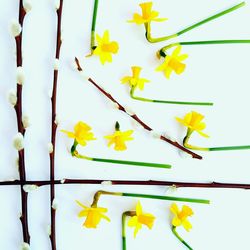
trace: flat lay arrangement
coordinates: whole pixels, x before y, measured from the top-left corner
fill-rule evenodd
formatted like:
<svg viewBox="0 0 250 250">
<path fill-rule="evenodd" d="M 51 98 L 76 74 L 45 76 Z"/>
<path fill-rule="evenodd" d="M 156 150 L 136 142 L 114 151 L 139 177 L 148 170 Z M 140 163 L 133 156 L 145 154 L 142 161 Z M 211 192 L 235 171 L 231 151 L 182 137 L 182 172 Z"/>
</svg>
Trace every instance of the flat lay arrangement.
<svg viewBox="0 0 250 250">
<path fill-rule="evenodd" d="M 2 142 L 0 146 L 0 195 L 2 201 L 0 235 L 0 249 L 35 249 L 69 250 L 82 248 L 99 249 L 196 249 L 248 249 L 248 226 L 250 219 L 247 215 L 250 205 L 250 180 L 249 176 L 250 144 L 248 104 L 249 80 L 248 59 L 250 55 L 250 30 L 247 24 L 250 18 L 250 1 L 197 1 L 168 3 L 164 1 L 77 0 L 73 2 L 66 0 L 17 0 L 8 2 L 0 0 L 0 31 L 2 39 L 0 43 L 1 64 L 0 135 Z"/>
</svg>

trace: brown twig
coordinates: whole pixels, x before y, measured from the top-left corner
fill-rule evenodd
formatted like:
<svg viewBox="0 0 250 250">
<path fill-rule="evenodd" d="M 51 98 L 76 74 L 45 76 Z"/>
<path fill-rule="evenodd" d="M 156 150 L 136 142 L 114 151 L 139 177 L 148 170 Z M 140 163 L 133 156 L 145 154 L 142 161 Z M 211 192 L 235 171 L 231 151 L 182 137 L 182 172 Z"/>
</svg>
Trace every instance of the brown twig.
<svg viewBox="0 0 250 250">
<path fill-rule="evenodd" d="M 114 103 L 115 103 L 120 111 L 122 111 L 128 115 L 133 119 L 139 123 L 144 129 L 149 131 L 153 131 L 153 129 L 145 123 L 135 114 L 131 114 L 128 112 L 126 110 L 116 99 L 114 99 L 112 95 L 107 92 L 96 83 L 93 79 L 89 78 L 88 77 L 88 81 L 91 83 L 102 93 Z M 194 158 L 198 159 L 202 159 L 202 157 L 179 144 L 177 141 L 173 141 L 170 139 L 162 135 L 161 134 L 160 139 L 174 146 L 190 155 Z M 82 68 L 77 58 L 75 58 L 75 61 L 77 66 L 77 70 L 81 72 L 82 70 Z"/>
<path fill-rule="evenodd" d="M 51 100 L 52 113 L 51 118 L 51 142 L 53 149 L 51 153 L 50 151 L 50 193 L 51 225 L 51 232 L 50 237 L 52 250 L 56 250 L 56 211 L 53 207 L 53 202 L 55 198 L 55 188 L 54 184 L 55 172 L 55 154 L 56 134 L 57 128 L 56 113 L 57 108 L 56 104 L 57 96 L 58 68 L 54 68 L 53 85 L 53 90 Z M 55 55 L 56 60 L 59 60 L 60 55 L 61 41 L 61 24 L 62 16 L 63 0 L 60 0 L 60 5 L 56 12 L 57 12 L 57 30 L 56 51 L 56 57 Z"/>
<path fill-rule="evenodd" d="M 20 187 L 21 189 L 21 199 L 22 213 L 20 217 L 21 222 L 22 226 L 23 236 L 23 240 L 24 242 L 29 244 L 30 242 L 30 237 L 28 227 L 28 213 L 27 204 L 28 194 L 23 190 L 23 186 L 22 183 Z M 17 83 L 17 91 L 16 89 L 17 97 L 17 101 L 15 106 L 14 107 L 16 113 L 17 121 L 18 132 L 22 134 L 24 137 L 25 133 L 25 129 L 22 122 L 22 84 Z M 21 182 L 25 182 L 26 180 L 25 162 L 25 158 L 24 149 L 18 151 L 18 161 L 20 180 Z M 22 30 L 19 35 L 15 37 L 16 45 L 16 61 L 17 67 L 22 67 Z M 23 0 L 19 0 L 19 23 L 21 27 L 23 27 L 23 23 L 26 13 L 23 6 Z"/>
<path fill-rule="evenodd" d="M 180 182 L 170 181 L 148 180 L 109 180 L 87 179 L 63 179 L 61 180 L 56 180 L 52 181 L 48 180 L 32 181 L 24 181 L 18 180 L 8 181 L 4 181 L 0 182 L 0 186 L 4 186 L 25 185 L 35 185 L 39 187 L 54 184 L 54 185 L 75 184 L 86 184 L 95 185 L 108 183 L 105 185 L 124 185 L 147 186 L 172 186 L 178 188 L 215 188 L 238 189 L 250 189 L 250 184 L 238 183 L 232 183 L 210 182 Z"/>
</svg>

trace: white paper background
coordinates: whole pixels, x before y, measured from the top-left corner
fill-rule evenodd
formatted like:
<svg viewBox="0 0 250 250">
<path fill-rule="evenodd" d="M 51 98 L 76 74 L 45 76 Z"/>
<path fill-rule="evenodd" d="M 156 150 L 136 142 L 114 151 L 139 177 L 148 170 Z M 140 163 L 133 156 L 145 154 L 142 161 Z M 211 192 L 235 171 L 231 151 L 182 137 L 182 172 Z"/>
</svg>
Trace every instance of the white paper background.
<svg viewBox="0 0 250 250">
<path fill-rule="evenodd" d="M 249 170 L 250 151 L 238 151 L 202 153 L 204 160 L 183 159 L 175 148 L 152 137 L 144 131 L 137 130 L 130 118 L 112 107 L 111 103 L 87 82 L 82 80 L 79 74 L 72 69 L 73 57 L 78 56 L 83 61 L 86 72 L 109 91 L 123 104 L 130 107 L 147 123 L 159 132 L 166 132 L 181 141 L 185 133 L 185 129 L 177 124 L 174 117 L 182 117 L 192 109 L 205 114 L 207 126 L 206 132 L 212 137 L 208 140 L 195 135 L 192 140 L 194 145 L 211 146 L 243 145 L 250 143 L 249 86 L 250 73 L 249 69 L 250 45 L 184 46 L 183 51 L 189 54 L 186 72 L 180 76 L 173 75 L 170 80 L 166 80 L 163 74 L 153 71 L 160 62 L 155 57 L 156 50 L 168 43 L 150 44 L 144 39 L 144 27 L 129 24 L 125 21 L 131 19 L 132 13 L 140 11 L 137 0 L 116 0 L 100 1 L 96 32 L 102 35 L 107 28 L 112 38 L 120 43 L 119 53 L 113 57 L 113 63 L 102 66 L 96 56 L 85 60 L 84 56 L 89 53 L 90 31 L 93 5 L 93 1 L 84 0 L 64 1 L 62 25 L 63 41 L 61 53 L 58 88 L 58 112 L 61 122 L 58 132 L 61 128 L 70 130 L 79 119 L 91 125 L 98 140 L 91 142 L 81 151 L 88 155 L 97 157 L 166 163 L 173 164 L 172 170 L 151 169 L 96 163 L 73 159 L 68 152 L 72 141 L 59 132 L 57 133 L 56 164 L 56 175 L 57 179 L 70 178 L 124 179 L 191 181 L 214 181 L 242 183 L 250 183 Z M 189 233 L 179 231 L 195 250 L 218 249 L 249 249 L 250 191 L 235 190 L 179 189 L 172 194 L 166 187 L 109 187 L 76 185 L 56 186 L 56 193 L 59 203 L 57 214 L 57 244 L 59 250 L 83 249 L 121 249 L 121 215 L 123 211 L 134 209 L 137 199 L 106 197 L 101 198 L 100 205 L 109 208 L 108 216 L 112 219 L 111 223 L 102 222 L 97 230 L 88 230 L 81 227 L 82 221 L 76 217 L 80 209 L 73 200 L 80 199 L 86 206 L 90 204 L 94 193 L 99 189 L 173 195 L 211 199 L 211 205 L 202 205 L 192 204 L 195 214 L 191 220 L 193 224 L 193 230 Z M 23 45 L 24 67 L 26 78 L 23 94 L 24 102 L 24 113 L 30 116 L 32 126 L 27 130 L 25 144 L 26 152 L 26 167 L 28 180 L 43 180 L 49 178 L 49 161 L 47 147 L 50 137 L 50 100 L 48 94 L 51 90 L 55 49 L 56 29 L 56 14 L 51 0 L 33 1 L 33 9 L 26 17 L 24 23 Z M 7 101 L 7 94 L 10 89 L 15 87 L 15 43 L 9 32 L 10 20 L 18 17 L 18 1 L 0 0 L 0 174 L 0 180 L 17 179 L 18 174 L 15 162 L 17 155 L 12 146 L 12 139 L 16 133 L 16 114 Z M 154 0 L 154 9 L 160 11 L 160 16 L 169 18 L 168 22 L 152 24 L 153 36 L 175 33 L 186 26 L 237 3 L 233 0 L 212 0 L 166 1 Z M 134 241 L 131 228 L 127 230 L 128 249 L 186 249 L 172 234 L 170 228 L 169 202 L 148 200 L 141 200 L 145 210 L 154 214 L 157 218 L 153 231 L 143 228 Z M 247 6 L 180 37 L 177 41 L 187 41 L 221 39 L 250 39 L 250 0 Z M 0 194 L 0 249 L 17 250 L 22 242 L 21 225 L 18 218 L 20 210 L 20 194 L 19 187 L 0 187 Z M 49 187 L 42 187 L 37 191 L 29 194 L 29 223 L 32 250 L 50 249 L 50 244 L 46 230 L 50 222 L 49 205 Z M 214 107 L 199 107 L 155 104 L 138 102 L 130 99 L 128 87 L 120 84 L 119 79 L 126 75 L 130 75 L 130 68 L 133 64 L 143 67 L 142 76 L 152 80 L 139 95 L 156 99 L 199 101 L 214 101 Z M 103 136 L 112 133 L 115 121 L 119 121 L 123 130 L 134 128 L 135 140 L 129 143 L 127 152 L 117 152 L 107 147 Z"/>
</svg>

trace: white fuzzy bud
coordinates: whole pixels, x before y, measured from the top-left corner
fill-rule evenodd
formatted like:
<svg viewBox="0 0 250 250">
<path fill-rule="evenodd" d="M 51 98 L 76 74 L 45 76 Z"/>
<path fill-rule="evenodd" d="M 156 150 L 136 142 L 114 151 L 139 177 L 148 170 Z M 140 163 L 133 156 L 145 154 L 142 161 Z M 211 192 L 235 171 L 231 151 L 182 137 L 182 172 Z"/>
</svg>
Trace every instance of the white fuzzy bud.
<svg viewBox="0 0 250 250">
<path fill-rule="evenodd" d="M 81 76 L 83 79 L 84 80 L 88 80 L 89 78 L 89 76 L 83 71 L 81 71 L 79 72 Z"/>
<path fill-rule="evenodd" d="M 124 107 L 126 112 L 127 113 L 131 116 L 135 115 L 135 113 L 131 108 L 127 106 L 128 107 Z"/>
<path fill-rule="evenodd" d="M 54 0 L 54 2 L 56 10 L 58 10 L 60 7 L 60 0 Z"/>
<path fill-rule="evenodd" d="M 58 200 L 55 198 L 54 197 L 52 204 L 52 208 L 55 210 L 59 209 L 58 208 Z"/>
<path fill-rule="evenodd" d="M 48 97 L 51 98 L 52 98 L 52 96 L 53 90 L 51 88 L 48 92 Z"/>
<path fill-rule="evenodd" d="M 18 84 L 23 85 L 25 79 L 24 70 L 23 72 L 23 67 L 19 66 L 18 68 L 17 66 L 16 79 L 16 80 Z"/>
<path fill-rule="evenodd" d="M 106 186 L 111 186 L 112 185 L 112 181 L 103 181 L 102 180 L 101 185 Z"/>
<path fill-rule="evenodd" d="M 30 245 L 28 243 L 24 242 L 21 244 L 21 250 L 30 250 Z"/>
<path fill-rule="evenodd" d="M 150 133 L 151 136 L 156 139 L 160 139 L 161 135 L 161 134 L 153 130 L 151 130 Z"/>
<path fill-rule="evenodd" d="M 76 64 L 75 60 L 70 60 L 69 64 L 70 64 L 71 69 L 75 71 L 79 69 L 78 68 Z"/>
<path fill-rule="evenodd" d="M 65 182 L 65 179 L 63 179 L 59 182 L 62 184 L 66 183 Z"/>
<path fill-rule="evenodd" d="M 54 148 L 52 143 L 50 143 L 52 142 L 48 143 L 48 152 L 51 154 L 53 152 Z"/>
<path fill-rule="evenodd" d="M 23 0 L 23 8 L 25 9 L 26 13 L 30 11 L 31 11 L 32 7 L 31 1 L 29 0 Z"/>
<path fill-rule="evenodd" d="M 29 127 L 30 127 L 31 123 L 30 124 L 30 119 L 28 115 L 23 115 L 22 118 L 22 122 L 25 129 Z"/>
<path fill-rule="evenodd" d="M 59 67 L 59 59 L 56 58 L 54 62 L 54 70 L 58 71 Z"/>
<path fill-rule="evenodd" d="M 9 103 L 13 106 L 15 106 L 17 102 L 17 99 L 16 90 L 13 89 L 9 91 L 8 97 Z"/>
<path fill-rule="evenodd" d="M 27 184 L 23 186 L 23 190 L 28 193 L 29 192 L 30 192 L 34 191 L 38 189 L 38 186 L 33 184 L 31 185 L 30 185 Z"/>
<path fill-rule="evenodd" d="M 51 225 L 48 225 L 47 228 L 47 232 L 50 237 L 51 234 Z"/>
<path fill-rule="evenodd" d="M 135 128 L 137 130 L 143 130 L 143 126 L 139 123 L 137 121 L 133 120 L 132 123 L 133 128 Z"/>
<path fill-rule="evenodd" d="M 177 188 L 176 185 L 172 185 L 166 188 L 166 194 L 173 193 L 177 192 Z"/>
<path fill-rule="evenodd" d="M 60 124 L 61 120 L 59 115 L 57 114 L 55 118 L 55 121 L 54 121 L 57 126 Z"/>
<path fill-rule="evenodd" d="M 19 151 L 23 149 L 24 147 L 24 138 L 22 134 L 20 133 L 19 133 L 14 137 L 13 144 L 14 148 Z"/>
<path fill-rule="evenodd" d="M 11 23 L 10 29 L 11 33 L 13 36 L 14 37 L 15 37 L 19 36 L 22 30 L 22 28 L 19 22 L 15 20 L 12 20 Z"/>
</svg>

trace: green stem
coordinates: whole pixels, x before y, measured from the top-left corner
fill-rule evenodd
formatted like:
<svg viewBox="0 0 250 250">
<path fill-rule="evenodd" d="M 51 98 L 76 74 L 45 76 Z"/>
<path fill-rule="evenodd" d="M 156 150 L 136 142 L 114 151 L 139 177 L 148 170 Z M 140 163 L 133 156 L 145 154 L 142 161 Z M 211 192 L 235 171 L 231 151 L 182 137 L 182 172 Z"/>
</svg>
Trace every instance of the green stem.
<svg viewBox="0 0 250 250">
<path fill-rule="evenodd" d="M 127 211 L 123 213 L 122 216 L 122 250 L 126 250 L 126 219 L 127 217 L 131 217 L 136 215 L 136 212 L 134 211 Z"/>
<path fill-rule="evenodd" d="M 175 226 L 172 226 L 172 231 L 174 235 L 178 238 L 178 240 L 190 250 L 194 250 L 181 238 L 181 236 L 177 233 L 176 228 Z"/>
<path fill-rule="evenodd" d="M 122 215 L 122 250 L 126 250 L 126 217 L 128 216 L 127 213 L 128 212 L 124 212 Z"/>
<path fill-rule="evenodd" d="M 209 106 L 213 106 L 213 103 L 207 102 L 191 102 L 175 101 L 158 100 L 151 99 L 140 97 L 134 95 L 135 87 L 132 87 L 130 92 L 130 96 L 131 98 L 139 101 L 150 102 L 157 103 L 170 104 L 187 105 L 198 105 Z"/>
<path fill-rule="evenodd" d="M 190 198 L 180 197 L 166 196 L 162 196 L 147 194 L 130 193 L 116 192 L 109 192 L 101 190 L 100 190 L 96 192 L 94 196 L 92 206 L 97 206 L 97 204 L 102 194 L 103 195 L 111 195 L 118 196 L 131 197 L 144 198 L 160 200 L 176 201 L 183 202 L 197 203 L 206 204 L 210 204 L 210 202 L 209 200 L 199 199 Z"/>
<path fill-rule="evenodd" d="M 185 42 L 173 43 L 163 47 L 158 51 L 157 55 L 164 57 L 166 56 L 166 50 L 168 50 L 174 47 L 181 45 L 185 46 L 186 45 L 207 45 L 224 44 L 250 44 L 250 40 L 240 40 L 234 39 L 236 40 L 218 40 L 200 41 L 195 41 Z"/>
<path fill-rule="evenodd" d="M 157 38 L 153 38 L 151 35 L 151 30 L 150 23 L 145 24 L 146 32 L 146 37 L 149 42 L 154 43 L 168 40 L 175 37 L 179 36 L 187 32 L 213 20 L 225 15 L 238 9 L 242 7 L 247 3 L 244 2 L 242 2 L 230 8 L 211 16 L 205 19 L 190 26 L 172 35 Z"/>
<path fill-rule="evenodd" d="M 79 159 L 83 159 L 98 162 L 103 162 L 116 164 L 129 165 L 145 167 L 161 168 L 166 169 L 170 169 L 172 166 L 168 164 L 163 164 L 153 163 L 143 162 L 131 161 L 117 160 L 111 159 L 97 158 L 93 158 L 83 155 L 80 154 L 75 150 L 73 154 L 73 156 L 79 158 Z"/>
<path fill-rule="evenodd" d="M 92 20 L 91 35 L 91 44 L 90 46 L 92 53 L 93 51 L 96 47 L 95 38 L 95 34 L 96 22 L 97 16 L 98 6 L 99 0 L 95 0 L 94 4 L 93 15 Z"/>
<path fill-rule="evenodd" d="M 194 146 L 188 143 L 191 135 L 192 133 L 191 134 L 187 133 L 187 134 L 183 141 L 183 145 L 187 148 L 194 150 L 205 151 L 221 151 L 238 150 L 245 150 L 250 149 L 250 145 L 236 146 L 217 147 L 213 147 L 207 148 Z"/>
<path fill-rule="evenodd" d="M 209 200 L 199 199 L 189 198 L 181 197 L 163 196 L 154 195 L 144 194 L 126 193 L 122 193 L 122 196 L 128 197 L 132 197 L 147 198 L 161 200 L 178 201 L 183 202 L 198 203 L 205 204 L 209 204 L 210 202 Z"/>
</svg>

